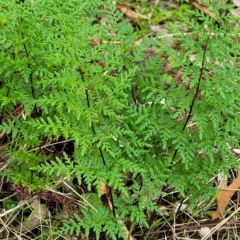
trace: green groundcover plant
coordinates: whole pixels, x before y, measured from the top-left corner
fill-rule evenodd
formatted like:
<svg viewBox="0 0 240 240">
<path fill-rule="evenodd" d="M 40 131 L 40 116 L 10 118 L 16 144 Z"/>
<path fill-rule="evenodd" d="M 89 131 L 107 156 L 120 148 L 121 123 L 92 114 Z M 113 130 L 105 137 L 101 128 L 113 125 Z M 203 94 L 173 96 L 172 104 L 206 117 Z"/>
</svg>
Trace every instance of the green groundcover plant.
<svg viewBox="0 0 240 240">
<path fill-rule="evenodd" d="M 183 196 L 191 196 L 189 202 L 193 203 L 199 199 L 210 199 L 217 189 L 209 180 L 221 172 L 227 173 L 228 169 L 239 166 L 232 148 L 238 148 L 240 136 L 239 111 L 240 98 L 238 52 L 239 54 L 238 31 L 235 19 L 227 12 L 228 5 L 223 1 L 204 1 L 215 15 L 214 19 L 199 11 L 192 11 L 189 18 L 182 18 L 181 26 L 171 28 L 175 44 L 173 48 L 150 37 L 144 37 L 144 33 L 135 29 L 115 8 L 113 1 L 89 0 L 42 0 L 19 2 L 1 0 L 0 5 L 0 102 L 1 106 L 0 127 L 2 142 L 9 157 L 8 166 L 0 172 L 2 179 L 27 186 L 33 190 L 49 186 L 54 187 L 54 177 L 60 176 L 69 181 L 76 180 L 78 185 L 85 184 L 89 192 L 96 192 L 100 198 L 102 183 L 108 185 L 108 193 L 113 207 L 109 208 L 103 204 L 98 204 L 95 210 L 90 208 L 83 210 L 63 226 L 62 232 L 73 234 L 83 233 L 88 236 L 91 231 L 98 239 L 103 233 L 113 239 L 120 237 L 126 238 L 125 226 L 131 229 L 135 226 L 149 227 L 149 218 L 153 212 L 161 214 L 158 206 L 159 198 L 165 194 L 165 187 L 169 186 L 177 191 Z M 45 145 L 57 143 L 59 140 L 73 143 L 73 149 L 71 153 L 67 151 L 57 157 L 47 151 Z M 188 32 L 180 31 L 187 27 Z"/>
</svg>

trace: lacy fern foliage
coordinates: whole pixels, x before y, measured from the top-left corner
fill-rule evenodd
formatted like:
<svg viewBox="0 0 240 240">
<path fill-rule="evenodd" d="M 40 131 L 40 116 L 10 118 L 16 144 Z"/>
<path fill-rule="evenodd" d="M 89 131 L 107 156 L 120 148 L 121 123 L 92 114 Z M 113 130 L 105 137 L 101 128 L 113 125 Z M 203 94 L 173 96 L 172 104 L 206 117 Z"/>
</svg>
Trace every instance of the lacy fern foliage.
<svg viewBox="0 0 240 240">
<path fill-rule="evenodd" d="M 183 18 L 182 22 L 190 31 L 186 33 L 175 27 L 171 28 L 177 46 L 171 47 L 152 38 L 144 37 L 142 31 L 136 32 L 131 25 L 116 9 L 112 1 L 91 0 L 87 1 L 40 0 L 33 2 L 17 3 L 13 0 L 0 2 L 1 45 L 0 58 L 0 85 L 1 121 L 0 130 L 9 140 L 6 149 L 10 158 L 7 169 L 0 174 L 4 179 L 26 185 L 33 189 L 52 185 L 53 181 L 61 177 L 69 181 L 76 179 L 79 185 L 86 184 L 88 191 L 102 194 L 102 183 L 107 184 L 112 207 L 99 205 L 96 211 L 92 209 L 82 210 L 63 228 L 62 233 L 89 235 L 93 232 L 98 240 L 103 232 L 112 239 L 127 238 L 124 222 L 128 218 L 131 227 L 139 224 L 149 228 L 149 214 L 153 212 L 161 213 L 156 200 L 165 194 L 164 186 L 170 186 L 183 195 L 191 195 L 190 203 L 200 198 L 207 198 L 214 193 L 214 186 L 208 181 L 219 172 L 227 172 L 229 168 L 238 166 L 232 147 L 238 148 L 240 135 L 239 114 L 240 93 L 239 88 L 239 44 L 235 41 L 239 30 L 234 27 L 233 18 L 228 15 L 218 15 L 219 5 L 225 10 L 225 4 L 216 5 L 206 1 L 216 15 L 215 20 L 198 11 L 191 11 L 191 19 Z M 71 153 L 66 152 L 57 157 L 47 152 L 47 147 L 58 143 L 61 139 L 74 145 Z M 152 55 L 152 49 L 157 49 Z"/>
</svg>

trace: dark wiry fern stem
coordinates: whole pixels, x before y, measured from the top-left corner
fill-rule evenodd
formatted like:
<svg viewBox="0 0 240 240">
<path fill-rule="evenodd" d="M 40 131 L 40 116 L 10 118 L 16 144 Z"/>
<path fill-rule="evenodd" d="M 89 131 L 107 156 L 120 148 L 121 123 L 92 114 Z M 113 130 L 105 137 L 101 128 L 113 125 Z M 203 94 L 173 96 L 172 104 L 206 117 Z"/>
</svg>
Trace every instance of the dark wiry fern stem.
<svg viewBox="0 0 240 240">
<path fill-rule="evenodd" d="M 5 107 L 4 105 L 1 112 L 0 123 L 1 124 L 2 124 L 4 112 L 5 112 Z M 6 95 L 6 97 L 8 97 L 10 92 L 10 87 L 8 87 Z M 10 82 L 11 80 L 12 82 L 13 75 L 12 73 L 11 78 Z"/>
<path fill-rule="evenodd" d="M 201 81 L 203 74 L 207 50 L 210 37 L 210 32 L 206 41 L 206 46 L 204 50 L 203 55 L 201 67 L 200 72 L 198 79 L 198 82 L 194 96 L 190 106 L 190 109 L 186 120 L 182 129 L 182 131 L 184 131 L 192 115 L 194 104 L 196 100 L 197 94 L 199 93 Z M 149 222 L 149 226 L 151 226 L 156 216 L 156 212 L 155 211 L 151 214 Z M 171 163 L 172 162 L 173 162 L 178 152 L 178 149 L 176 149 L 173 155 Z M 141 240 L 143 240 L 148 230 L 146 229 L 145 229 L 140 239 Z M 176 215 L 177 215 L 182 205 L 183 201 L 184 200 L 182 200 L 177 210 Z M 157 206 L 159 206 L 161 202 L 162 196 L 160 196 L 157 202 Z M 165 186 L 164 187 L 165 189 Z"/>
<path fill-rule="evenodd" d="M 198 78 L 198 82 L 194 96 L 194 97 L 191 104 L 189 114 L 188 112 L 188 116 L 182 129 L 182 131 L 184 131 L 190 119 L 192 114 L 193 108 L 197 95 L 198 94 L 200 90 L 200 86 L 203 73 L 204 69 L 205 60 L 206 58 L 206 54 L 210 37 L 210 32 L 206 41 L 206 46 L 203 53 L 203 57 L 202 59 L 200 73 Z M 178 210 L 177 208 L 176 216 L 180 210 L 184 200 L 184 198 L 179 205 Z M 173 161 L 176 155 L 178 150 L 179 149 L 175 150 L 176 154 L 174 152 Z"/>
<path fill-rule="evenodd" d="M 115 218 L 116 216 L 115 207 L 113 199 L 113 196 L 112 191 L 110 186 L 109 188 L 109 192 L 111 200 L 113 214 Z M 105 158 L 103 154 L 103 152 L 101 148 L 102 147 L 97 148 L 99 149 L 100 155 L 104 165 L 107 166 Z M 88 108 L 90 108 L 90 100 L 88 90 L 85 90 L 86 101 L 87 103 Z M 83 71 L 79 68 L 78 70 L 81 76 L 82 81 L 85 82 L 84 77 Z M 95 128 L 93 123 L 93 121 L 91 124 L 92 131 L 95 136 L 96 134 Z"/>
<path fill-rule="evenodd" d="M 33 73 L 31 70 L 29 78 L 30 80 L 31 88 L 32 98 L 35 99 L 35 92 L 33 84 Z M 26 45 L 24 42 L 23 46 L 26 54 L 27 60 L 29 57 L 29 53 Z M 34 115 L 36 118 L 37 114 L 37 108 L 35 103 L 34 108 Z M 29 70 L 31 68 L 29 63 L 28 62 L 28 66 Z M 21 31 L 22 38 L 24 38 L 24 35 Z"/>
<path fill-rule="evenodd" d="M 35 92 L 33 86 L 32 75 L 32 71 L 30 74 L 30 79 L 31 87 L 32 97 L 35 98 Z M 27 59 L 29 58 L 29 55 L 25 42 L 24 45 L 23 44 L 26 55 Z M 30 65 L 28 62 L 28 67 L 30 70 Z M 24 35 L 22 34 L 23 39 L 24 37 Z"/>
<path fill-rule="evenodd" d="M 208 37 L 206 41 L 206 46 L 204 50 L 203 56 L 201 64 L 202 65 L 200 71 L 199 77 L 198 78 L 198 82 L 194 96 L 194 97 L 191 104 L 189 114 L 188 112 L 188 116 L 184 125 L 182 131 L 184 131 L 190 119 L 192 114 L 193 108 L 197 95 L 198 94 L 200 89 L 200 85 L 204 69 L 205 60 L 206 58 L 206 54 L 207 50 L 210 37 L 210 33 L 209 32 Z"/>
</svg>

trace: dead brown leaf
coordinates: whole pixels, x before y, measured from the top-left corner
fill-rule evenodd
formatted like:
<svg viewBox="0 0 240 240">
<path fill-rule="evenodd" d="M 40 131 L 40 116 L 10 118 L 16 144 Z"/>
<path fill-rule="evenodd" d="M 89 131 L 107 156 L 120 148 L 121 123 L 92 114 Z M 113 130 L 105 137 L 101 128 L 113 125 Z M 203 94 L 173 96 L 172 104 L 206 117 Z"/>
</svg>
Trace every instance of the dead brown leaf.
<svg viewBox="0 0 240 240">
<path fill-rule="evenodd" d="M 232 183 L 226 188 L 221 190 L 219 194 L 217 199 L 218 201 L 218 206 L 217 211 L 212 214 L 212 220 L 219 219 L 223 219 L 223 214 L 230 200 L 233 195 L 237 190 L 239 187 L 240 189 L 240 172 L 238 172 L 238 175 L 236 179 L 234 179 Z"/>
<path fill-rule="evenodd" d="M 213 18 L 215 19 L 215 14 L 214 13 L 209 11 L 208 7 L 202 4 L 200 4 L 196 2 L 191 2 L 191 4 L 201 11 Z"/>
<path fill-rule="evenodd" d="M 110 199 L 109 198 L 107 193 L 108 191 L 106 183 L 102 181 L 100 181 L 101 188 L 101 192 L 102 200 L 104 200 L 104 204 L 108 206 L 111 211 L 113 210 L 113 207 Z"/>
<path fill-rule="evenodd" d="M 142 15 L 135 12 L 129 7 L 125 5 L 118 4 L 116 7 L 118 9 L 127 16 L 131 18 L 139 25 L 140 25 L 139 20 L 138 22 L 138 18 L 142 16 Z"/>
</svg>

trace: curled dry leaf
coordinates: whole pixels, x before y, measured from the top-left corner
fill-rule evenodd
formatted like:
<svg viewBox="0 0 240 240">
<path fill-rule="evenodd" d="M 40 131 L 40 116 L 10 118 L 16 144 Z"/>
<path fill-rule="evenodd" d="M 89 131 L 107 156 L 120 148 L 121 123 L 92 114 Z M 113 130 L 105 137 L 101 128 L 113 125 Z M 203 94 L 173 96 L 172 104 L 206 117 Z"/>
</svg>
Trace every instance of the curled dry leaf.
<svg viewBox="0 0 240 240">
<path fill-rule="evenodd" d="M 219 219 L 223 219 L 223 214 L 230 200 L 233 195 L 240 187 L 240 172 L 238 172 L 238 174 L 237 178 L 233 180 L 233 181 L 227 188 L 223 189 L 221 189 L 217 199 L 218 203 L 218 206 L 217 211 L 212 214 L 212 220 Z"/>
<path fill-rule="evenodd" d="M 21 232 L 26 232 L 31 230 L 35 228 L 48 216 L 50 216 L 50 213 L 48 209 L 45 204 L 41 204 L 40 201 L 39 197 L 38 199 L 35 199 L 31 204 L 32 210 L 33 210 L 30 216 L 19 225 L 16 227 L 15 228 L 16 231 Z"/>
</svg>

